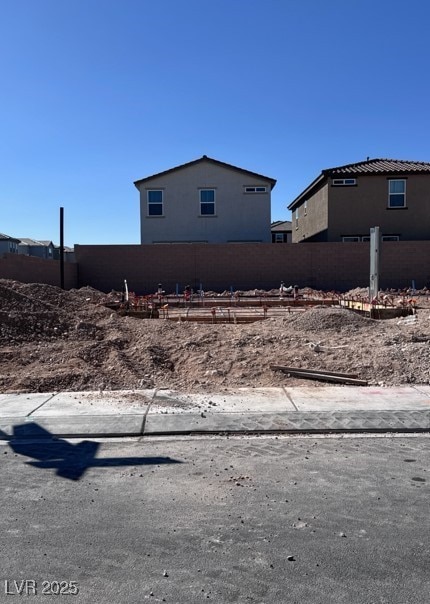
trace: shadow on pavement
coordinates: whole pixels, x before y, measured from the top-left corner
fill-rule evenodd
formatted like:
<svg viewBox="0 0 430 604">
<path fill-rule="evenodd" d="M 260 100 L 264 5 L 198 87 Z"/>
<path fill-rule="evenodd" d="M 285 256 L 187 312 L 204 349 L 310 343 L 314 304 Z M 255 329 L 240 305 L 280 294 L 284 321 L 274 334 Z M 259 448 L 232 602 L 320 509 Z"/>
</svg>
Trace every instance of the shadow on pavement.
<svg viewBox="0 0 430 604">
<path fill-rule="evenodd" d="M 31 466 L 42 469 L 57 469 L 56 475 L 71 480 L 80 480 L 89 468 L 175 464 L 183 462 L 167 457 L 128 457 L 96 458 L 100 443 L 92 441 L 85 441 L 75 444 L 70 443 L 62 439 L 54 439 L 51 433 L 36 423 L 31 422 L 31 433 L 28 424 L 14 426 L 12 438 L 0 430 L 0 439 L 9 440 L 9 445 L 15 453 L 39 460 L 26 462 Z M 20 439 L 28 439 L 30 435 L 33 440 L 43 439 L 47 442 L 26 442 Z"/>
</svg>

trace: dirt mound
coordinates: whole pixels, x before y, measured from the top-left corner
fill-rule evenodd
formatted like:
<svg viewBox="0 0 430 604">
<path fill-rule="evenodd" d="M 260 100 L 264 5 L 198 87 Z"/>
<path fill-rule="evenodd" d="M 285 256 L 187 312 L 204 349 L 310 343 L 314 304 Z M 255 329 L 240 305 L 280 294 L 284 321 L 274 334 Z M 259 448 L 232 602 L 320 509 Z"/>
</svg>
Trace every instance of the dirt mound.
<svg viewBox="0 0 430 604">
<path fill-rule="evenodd" d="M 242 386 L 275 386 L 292 385 L 321 386 L 321 383 L 289 378 L 283 373 L 271 369 L 272 364 L 355 373 L 372 384 L 398 385 L 411 383 L 430 384 L 430 309 L 419 307 L 416 322 L 396 320 L 374 321 L 345 309 L 329 307 L 316 307 L 303 311 L 248 324 L 203 324 L 122 317 L 100 304 L 108 296 L 91 288 L 67 291 L 43 284 L 25 284 L 0 279 L 0 392 L 164 388 L 207 392 Z"/>
<path fill-rule="evenodd" d="M 343 328 L 354 329 L 369 328 L 374 321 L 361 315 L 355 313 L 346 309 L 327 307 L 318 307 L 309 309 L 305 312 L 291 318 L 291 326 L 295 329 L 307 332 L 307 331 L 314 332 L 329 330 L 340 330 Z"/>
</svg>

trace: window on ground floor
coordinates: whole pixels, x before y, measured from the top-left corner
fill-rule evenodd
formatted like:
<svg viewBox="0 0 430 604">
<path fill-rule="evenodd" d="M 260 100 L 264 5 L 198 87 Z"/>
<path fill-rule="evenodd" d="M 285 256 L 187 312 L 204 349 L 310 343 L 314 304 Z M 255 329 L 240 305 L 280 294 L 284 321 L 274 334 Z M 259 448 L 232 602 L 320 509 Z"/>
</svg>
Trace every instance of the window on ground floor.
<svg viewBox="0 0 430 604">
<path fill-rule="evenodd" d="M 398 241 L 400 240 L 400 236 L 398 235 L 382 235 L 382 241 Z"/>
</svg>

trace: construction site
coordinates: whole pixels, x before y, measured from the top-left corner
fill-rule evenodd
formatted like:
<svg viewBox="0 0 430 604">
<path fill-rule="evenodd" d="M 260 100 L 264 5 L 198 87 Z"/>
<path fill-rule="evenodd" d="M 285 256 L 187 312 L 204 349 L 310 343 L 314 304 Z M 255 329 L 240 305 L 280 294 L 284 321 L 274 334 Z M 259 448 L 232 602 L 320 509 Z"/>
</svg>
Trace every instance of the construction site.
<svg viewBox="0 0 430 604">
<path fill-rule="evenodd" d="M 430 383 L 430 295 L 428 290 L 381 291 L 377 299 L 370 299 L 367 288 L 358 288 L 342 294 L 283 284 L 272 290 L 226 290 L 221 292 L 186 289 L 181 292 L 165 292 L 161 284 L 152 295 L 140 296 L 128 290 L 126 282 L 122 291 L 103 292 L 91 287 L 67 290 L 51 285 L 2 279 L 0 285 L 0 389 L 2 393 L 163 388 L 199 392 L 221 392 L 227 388 L 307 385 L 321 388 L 330 383 L 387 386 Z"/>
</svg>

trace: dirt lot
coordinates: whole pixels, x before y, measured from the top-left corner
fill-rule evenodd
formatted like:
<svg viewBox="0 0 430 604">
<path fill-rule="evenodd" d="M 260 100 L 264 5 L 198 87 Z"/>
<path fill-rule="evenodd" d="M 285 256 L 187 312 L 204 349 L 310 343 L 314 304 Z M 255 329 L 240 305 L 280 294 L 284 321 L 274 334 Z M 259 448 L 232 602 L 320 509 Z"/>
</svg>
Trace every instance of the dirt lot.
<svg viewBox="0 0 430 604">
<path fill-rule="evenodd" d="M 0 280 L 0 392 L 127 389 L 167 387 L 184 391 L 221 391 L 225 388 L 244 386 L 271 386 L 292 385 L 325 386 L 322 382 L 292 378 L 281 372 L 270 370 L 272 364 L 354 373 L 374 385 L 430 384 L 430 301 L 428 296 L 418 296 L 416 318 L 375 321 L 339 308 L 317 307 L 301 312 L 248 324 L 202 324 L 122 317 L 100 304 L 104 294 L 88 288 L 66 292 L 52 286 Z"/>
</svg>

